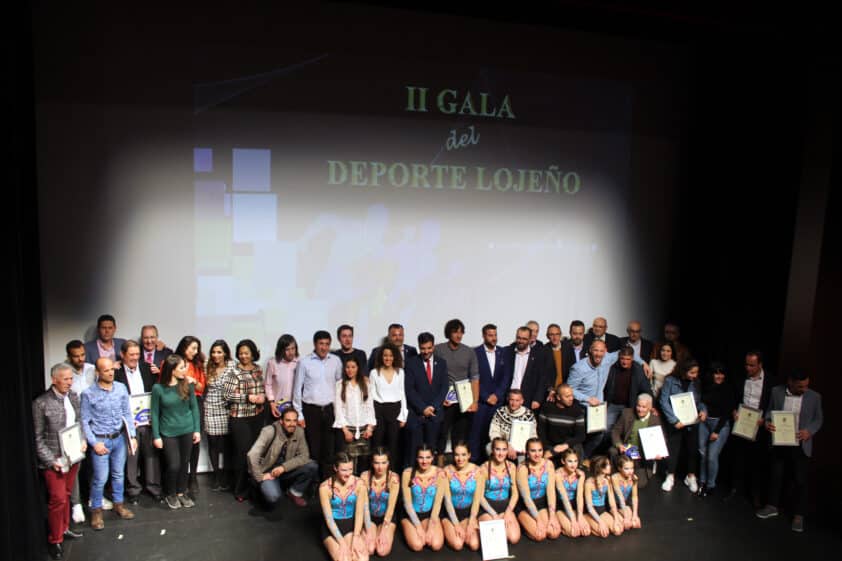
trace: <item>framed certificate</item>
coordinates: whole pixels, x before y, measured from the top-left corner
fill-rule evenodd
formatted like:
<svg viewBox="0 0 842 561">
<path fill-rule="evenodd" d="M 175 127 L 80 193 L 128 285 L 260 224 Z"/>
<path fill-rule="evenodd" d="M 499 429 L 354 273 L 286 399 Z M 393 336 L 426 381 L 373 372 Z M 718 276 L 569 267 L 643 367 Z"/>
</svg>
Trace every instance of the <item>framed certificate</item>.
<svg viewBox="0 0 842 561">
<path fill-rule="evenodd" d="M 514 420 L 512 423 L 509 439 L 510 446 L 517 452 L 521 453 L 526 451 L 525 450 L 526 441 L 531 437 L 533 424 L 526 421 Z"/>
<path fill-rule="evenodd" d="M 130 409 L 136 426 L 145 426 L 150 424 L 151 406 L 151 393 L 144 393 L 130 396 Z"/>
<path fill-rule="evenodd" d="M 472 389 L 470 380 L 460 380 L 454 383 L 454 387 L 461 412 L 465 412 L 474 402 Z"/>
<path fill-rule="evenodd" d="M 772 434 L 772 442 L 773 446 L 798 446 L 796 422 L 795 413 L 787 411 L 771 411 L 771 423 L 775 426 L 775 430 Z"/>
<path fill-rule="evenodd" d="M 607 403 L 603 403 L 599 405 L 586 407 L 587 413 L 586 422 L 587 434 L 605 431 L 607 427 Z"/>
<path fill-rule="evenodd" d="M 491 560 L 504 559 L 509 557 L 508 545 L 505 526 L 505 521 L 501 519 L 497 519 L 479 522 L 479 528 L 482 553 L 482 560 L 487 561 Z"/>
<path fill-rule="evenodd" d="M 654 426 L 652 427 L 643 428 L 638 431 L 639 438 L 645 459 L 665 458 L 669 456 L 668 451 L 663 432 L 660 426 Z"/>
<path fill-rule="evenodd" d="M 762 417 L 762 410 L 751 408 L 741 404 L 738 409 L 738 417 L 734 424 L 731 434 L 748 440 L 755 441 L 758 429 L 758 422 Z"/>
<path fill-rule="evenodd" d="M 670 401 L 675 415 L 682 424 L 687 425 L 691 425 L 698 422 L 698 411 L 696 405 L 695 398 L 692 392 L 683 392 L 685 393 L 674 394 L 670 396 Z"/>
<path fill-rule="evenodd" d="M 59 431 L 59 440 L 62 454 L 66 457 L 71 465 L 80 462 L 85 456 L 83 449 L 83 438 L 80 424 L 76 423 Z"/>
</svg>

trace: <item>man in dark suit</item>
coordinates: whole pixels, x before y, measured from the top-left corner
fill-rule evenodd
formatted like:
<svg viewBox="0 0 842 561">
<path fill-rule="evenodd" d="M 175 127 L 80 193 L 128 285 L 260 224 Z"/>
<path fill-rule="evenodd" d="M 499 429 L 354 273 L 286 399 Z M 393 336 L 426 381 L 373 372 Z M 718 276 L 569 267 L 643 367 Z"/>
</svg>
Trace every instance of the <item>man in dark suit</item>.
<svg viewBox="0 0 842 561">
<path fill-rule="evenodd" d="M 141 360 L 149 365 L 152 372 L 157 379 L 160 375 L 160 366 L 163 362 L 172 352 L 159 338 L 157 326 L 153 325 L 144 325 L 141 330 Z"/>
<path fill-rule="evenodd" d="M 786 411 L 794 413 L 797 426 L 796 438 L 801 446 L 774 446 L 771 455 L 770 481 L 766 506 L 756 512 L 758 518 L 768 518 L 777 516 L 785 469 L 790 469 L 795 493 L 794 515 L 791 528 L 795 532 L 804 532 L 804 518 L 808 505 L 808 462 L 812 455 L 813 437 L 820 429 L 823 423 L 821 395 L 809 388 L 809 378 L 805 371 L 796 371 L 789 375 L 786 384 L 774 387 L 771 391 L 768 409 L 765 413 L 766 428 L 771 434 L 777 430 L 772 421 L 772 411 Z"/>
<path fill-rule="evenodd" d="M 162 494 L 160 462 L 158 452 L 154 447 L 149 420 L 150 411 L 136 413 L 132 410 L 138 444 L 137 453 L 127 455 L 126 464 L 126 499 L 131 504 L 137 504 L 143 487 L 140 483 L 138 475 L 138 467 L 142 465 L 142 472 L 146 490 L 159 502 Z M 114 380 L 123 384 L 127 387 L 131 396 L 149 393 L 156 379 L 148 363 L 140 360 L 141 350 L 140 346 L 135 340 L 127 340 L 122 345 L 120 354 L 122 365 L 114 374 Z"/>
<path fill-rule="evenodd" d="M 404 345 L 404 340 L 405 334 L 404 327 L 400 324 L 394 323 L 389 326 L 388 331 L 387 340 L 401 352 L 403 364 L 407 363 L 408 358 L 418 354 L 417 350 L 412 345 Z M 375 361 L 383 346 L 378 346 L 371 350 L 368 361 L 368 371 L 374 369 Z"/>
<path fill-rule="evenodd" d="M 618 353 L 618 360 L 610 367 L 603 392 L 605 402 L 608 404 L 606 426 L 612 428 L 625 409 L 629 409 L 635 407 L 638 397 L 642 394 L 652 395 L 651 384 L 644 371 L 643 367 L 635 361 L 634 350 L 630 347 L 622 347 Z M 603 439 L 609 439 L 612 435 L 606 430 Z"/>
<path fill-rule="evenodd" d="M 588 347 L 584 345 L 585 330 L 585 326 L 583 322 L 579 320 L 573 320 L 570 325 L 570 337 L 562 341 L 562 369 L 564 382 L 568 381 L 570 370 L 575 363 L 586 356 Z"/>
<path fill-rule="evenodd" d="M 529 344 L 531 348 L 535 349 L 539 349 L 545 344 L 539 340 L 538 337 L 540 326 L 538 322 L 534 320 L 531 320 L 526 323 L 526 325 L 530 330 L 530 340 Z"/>
<path fill-rule="evenodd" d="M 729 498 L 745 493 L 746 482 L 748 479 L 750 497 L 755 508 L 759 508 L 763 503 L 762 495 L 766 487 L 766 470 L 758 470 L 757 466 L 768 466 L 769 433 L 758 429 L 756 439 L 752 441 L 741 438 L 732 438 L 729 444 L 732 454 L 732 489 Z M 769 400 L 774 381 L 771 375 L 765 372 L 763 365 L 763 357 L 761 351 L 753 350 L 746 353 L 744 361 L 745 376 L 735 384 L 737 407 L 742 406 L 766 412 L 769 408 Z M 762 427 L 763 421 L 758 419 L 758 425 Z M 735 412 L 735 421 L 739 415 Z"/>
<path fill-rule="evenodd" d="M 602 317 L 595 317 L 591 328 L 584 338 L 584 345 L 586 349 L 590 349 L 591 343 L 595 340 L 602 340 L 606 345 L 608 353 L 614 352 L 620 349 L 620 341 L 618 337 L 607 332 L 607 320 Z"/>
<path fill-rule="evenodd" d="M 405 365 L 405 391 L 409 414 L 406 427 L 409 436 L 405 453 L 404 466 L 409 466 L 414 459 L 415 450 L 424 441 L 431 449 L 435 448 L 444 414 L 444 403 L 448 390 L 448 376 L 446 360 L 434 358 L 434 336 L 430 333 L 424 332 L 418 335 L 419 349 L 420 353 L 410 356 Z"/>
<path fill-rule="evenodd" d="M 483 344 L 475 348 L 480 377 L 479 384 L 479 406 L 474 418 L 469 439 L 469 445 L 472 455 L 472 461 L 478 462 L 484 453 L 491 420 L 497 408 L 504 405 L 506 394 L 511 384 L 512 376 L 512 365 L 511 354 L 502 348 L 497 346 L 497 327 L 492 324 L 487 324 L 482 328 Z"/>
<path fill-rule="evenodd" d="M 94 364 L 98 358 L 108 358 L 112 360 L 115 368 L 119 368 L 120 350 L 125 339 L 113 337 L 116 331 L 116 321 L 113 315 L 107 314 L 103 314 L 97 320 L 97 338 L 84 344 L 87 362 Z"/>
<path fill-rule="evenodd" d="M 512 389 L 520 389 L 524 398 L 524 405 L 536 413 L 547 398 L 552 380 L 545 368 L 546 362 L 542 351 L 530 346 L 531 330 L 526 325 L 517 329 L 515 342 L 509 351 L 512 357 Z"/>
<path fill-rule="evenodd" d="M 642 338 L 642 327 L 640 321 L 629 321 L 626 332 L 628 336 L 620 338 L 620 347 L 631 346 L 634 350 L 635 357 L 640 359 L 648 363 L 652 355 L 654 346 L 652 341 Z"/>
</svg>

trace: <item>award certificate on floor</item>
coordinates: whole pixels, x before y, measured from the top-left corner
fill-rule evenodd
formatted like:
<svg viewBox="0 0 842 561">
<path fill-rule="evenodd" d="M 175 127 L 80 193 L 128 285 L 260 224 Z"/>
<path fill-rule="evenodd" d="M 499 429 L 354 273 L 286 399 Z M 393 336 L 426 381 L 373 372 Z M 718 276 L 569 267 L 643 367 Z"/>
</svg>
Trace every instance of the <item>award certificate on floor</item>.
<svg viewBox="0 0 842 561">
<path fill-rule="evenodd" d="M 762 410 L 751 408 L 741 404 L 738 409 L 738 417 L 734 424 L 732 434 L 751 441 L 755 441 L 758 429 L 758 422 L 762 417 Z"/>
<path fill-rule="evenodd" d="M 771 423 L 775 426 L 775 430 L 772 434 L 772 442 L 773 446 L 798 446 L 796 423 L 795 413 L 787 411 L 771 411 Z"/>
<path fill-rule="evenodd" d="M 603 403 L 599 405 L 586 407 L 587 413 L 586 421 L 587 431 L 588 434 L 592 433 L 605 431 L 607 427 L 607 403 Z"/>
<path fill-rule="evenodd" d="M 508 544 L 506 534 L 505 521 L 501 519 L 484 521 L 479 522 L 479 528 L 482 552 L 482 560 L 487 561 L 501 559 L 509 558 Z"/>
<path fill-rule="evenodd" d="M 639 437 L 644 456 L 648 461 L 656 458 L 665 458 L 669 456 L 668 451 L 663 432 L 660 426 L 654 426 L 653 427 L 641 428 L 638 432 Z"/>
<path fill-rule="evenodd" d="M 474 402 L 472 389 L 470 380 L 460 380 L 455 382 L 454 386 L 458 403 L 459 403 L 460 411 L 464 413 Z"/>
<path fill-rule="evenodd" d="M 85 458 L 85 454 L 82 449 L 83 440 L 81 426 L 78 422 L 59 431 L 59 439 L 62 454 L 66 457 L 71 465 L 78 463 Z"/>
<path fill-rule="evenodd" d="M 133 418 L 135 422 L 135 426 L 145 426 L 150 424 L 151 404 L 151 393 L 130 395 L 130 406 Z"/>
<path fill-rule="evenodd" d="M 531 437 L 533 424 L 531 422 L 514 420 L 511 427 L 509 442 L 512 449 L 519 453 L 525 452 L 526 441 Z"/>
<path fill-rule="evenodd" d="M 698 412 L 694 396 L 692 392 L 686 392 L 677 394 L 670 395 L 670 401 L 675 415 L 683 425 L 691 425 L 698 422 Z"/>
</svg>

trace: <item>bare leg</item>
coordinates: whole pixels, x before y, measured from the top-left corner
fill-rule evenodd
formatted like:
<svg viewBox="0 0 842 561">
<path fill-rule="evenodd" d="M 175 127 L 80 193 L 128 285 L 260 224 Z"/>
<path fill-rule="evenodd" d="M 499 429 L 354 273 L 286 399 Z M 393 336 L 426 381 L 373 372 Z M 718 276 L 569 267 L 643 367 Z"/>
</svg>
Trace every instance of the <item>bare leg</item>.
<svg viewBox="0 0 842 561">
<path fill-rule="evenodd" d="M 469 531 L 467 527 L 468 527 L 468 521 L 467 519 L 459 523 L 465 528 L 465 542 L 469 548 L 473 551 L 478 551 L 480 543 L 478 530 Z"/>
<path fill-rule="evenodd" d="M 456 551 L 461 551 L 464 545 L 464 540 L 457 535 L 456 530 L 450 519 L 446 519 L 442 520 L 442 524 L 445 540 L 449 547 Z"/>
<path fill-rule="evenodd" d="M 425 544 L 419 537 L 415 527 L 409 519 L 402 519 L 401 523 L 405 539 L 409 548 L 413 551 L 418 552 L 422 550 Z"/>
<path fill-rule="evenodd" d="M 561 532 L 564 536 L 569 537 L 573 537 L 571 534 L 572 523 L 571 522 L 566 515 L 566 514 L 560 511 L 557 511 L 556 514 L 560 524 L 561 528 Z"/>
<path fill-rule="evenodd" d="M 383 545 L 378 545 L 376 549 L 377 556 L 386 557 L 391 551 L 394 541 L 395 525 L 390 523 L 388 526 L 381 526 L 377 533 Z"/>
<path fill-rule="evenodd" d="M 510 543 L 514 544 L 518 543 L 521 537 L 521 530 L 520 525 L 514 513 L 506 513 L 505 518 L 507 526 L 507 537 Z"/>
<path fill-rule="evenodd" d="M 339 561 L 340 557 L 340 548 L 339 544 L 334 537 L 328 537 L 323 540 L 323 542 L 330 556 L 333 561 Z"/>
<path fill-rule="evenodd" d="M 538 537 L 537 532 L 537 522 L 527 511 L 523 511 L 518 514 L 518 519 L 524 531 L 529 538 L 534 541 L 543 541 L 545 536 Z M 538 514 L 539 518 L 543 513 L 539 512 Z"/>
</svg>

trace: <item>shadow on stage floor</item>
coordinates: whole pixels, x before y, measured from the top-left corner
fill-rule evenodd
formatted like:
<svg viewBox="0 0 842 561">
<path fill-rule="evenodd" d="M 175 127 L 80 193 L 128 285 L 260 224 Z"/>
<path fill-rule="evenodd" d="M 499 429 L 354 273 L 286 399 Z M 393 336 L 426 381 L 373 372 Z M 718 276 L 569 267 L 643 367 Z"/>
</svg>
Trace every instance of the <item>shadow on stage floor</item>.
<svg viewBox="0 0 842 561">
<path fill-rule="evenodd" d="M 285 500 L 274 513 L 266 513 L 248 503 L 237 503 L 230 494 L 211 492 L 200 475 L 201 489 L 194 508 L 171 511 L 144 496 L 135 510 L 136 518 L 131 521 L 120 521 L 112 512 L 104 512 L 106 528 L 96 533 L 85 523 L 83 538 L 65 544 L 65 560 L 76 561 L 319 561 L 329 559 L 319 540 L 320 513 L 314 499 L 307 508 L 298 509 Z M 679 483 L 670 494 L 660 492 L 658 480 L 641 491 L 642 529 L 629 532 L 620 537 L 565 539 L 537 544 L 524 539 L 509 550 L 511 554 L 524 561 L 546 561 L 571 554 L 579 558 L 586 556 L 603 561 L 658 560 L 724 561 L 739 555 L 751 559 L 811 559 L 827 557 L 840 547 L 840 539 L 827 529 L 815 527 L 815 520 L 807 519 L 807 530 L 803 535 L 791 532 L 789 516 L 765 520 L 755 519 L 750 503 L 740 498 L 726 503 L 719 498 L 696 499 Z M 399 561 L 430 559 L 482 559 L 479 553 L 449 551 L 412 553 L 398 537 L 390 558 Z"/>
</svg>

